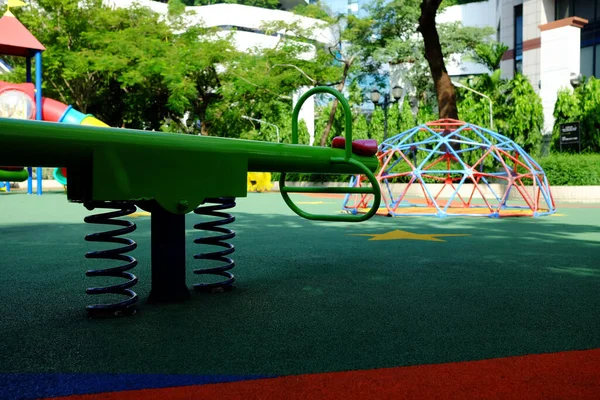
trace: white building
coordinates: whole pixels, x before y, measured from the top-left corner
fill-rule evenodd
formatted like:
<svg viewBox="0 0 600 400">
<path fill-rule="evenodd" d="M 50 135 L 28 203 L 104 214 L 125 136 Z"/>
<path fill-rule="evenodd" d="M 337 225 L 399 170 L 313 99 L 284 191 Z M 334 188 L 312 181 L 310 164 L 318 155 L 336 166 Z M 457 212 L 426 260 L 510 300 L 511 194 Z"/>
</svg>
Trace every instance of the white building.
<svg viewBox="0 0 600 400">
<path fill-rule="evenodd" d="M 295 23 L 308 30 L 310 39 L 323 44 L 335 43 L 335 38 L 330 30 L 318 27 L 325 22 L 315 19 L 296 15 L 289 11 L 266 9 L 236 4 L 228 4 L 224 3 L 204 6 L 189 6 L 184 9 L 191 14 L 188 18 L 190 24 L 200 24 L 206 27 L 216 27 L 221 29 L 224 35 L 233 31 L 236 48 L 241 51 L 248 51 L 254 48 L 271 48 L 275 46 L 283 32 L 278 32 L 278 36 L 268 35 L 262 30 L 262 25 L 269 22 L 281 21 L 288 24 Z M 168 15 L 168 4 L 147 0 L 106 0 L 105 4 L 113 6 L 126 8 L 136 4 L 149 8 L 161 15 Z"/>
<path fill-rule="evenodd" d="M 544 109 L 545 133 L 551 133 L 554 122 L 553 112 L 558 90 L 564 87 L 571 87 L 571 79 L 580 75 L 600 77 L 600 0 L 489 0 L 450 7 L 437 17 L 438 22 L 461 21 L 464 26 L 493 27 L 496 32 L 495 38 L 509 47 L 501 63 L 504 78 L 512 78 L 517 71 L 524 74 L 541 97 Z M 270 46 L 276 42 L 277 37 L 267 37 L 259 31 L 262 21 L 282 20 L 287 22 L 298 19 L 306 26 L 317 25 L 320 21 L 297 16 L 285 11 L 259 9 L 239 5 L 221 4 L 212 6 L 191 7 L 208 26 L 237 27 L 236 44 L 240 49 L 249 49 L 254 46 Z M 487 73 L 485 66 L 463 60 L 458 63 L 450 63 L 447 67 L 450 76 L 456 76 Z M 329 6 L 339 5 L 339 12 L 357 13 L 358 0 L 325 0 Z M 314 29 L 312 38 L 319 43 L 335 43 L 334 34 L 326 29 Z M 154 3 L 154 7 L 167 7 L 159 3 Z M 312 121 L 308 114 L 304 113 L 307 122 Z M 314 108 L 314 104 L 307 102 L 306 107 Z M 124 2 L 130 0 L 110 0 Z"/>
<path fill-rule="evenodd" d="M 463 26 L 476 27 L 484 28 L 497 26 L 496 8 L 495 7 L 497 0 L 489 0 L 480 2 L 454 6 L 446 8 L 443 13 L 439 14 L 436 18 L 437 23 L 461 22 Z M 449 75 L 454 77 L 464 75 L 472 75 L 488 73 L 487 68 L 480 64 L 470 61 L 461 60 L 460 62 L 453 62 L 446 65 Z"/>
<path fill-rule="evenodd" d="M 325 10 L 332 15 L 346 15 L 350 14 L 354 15 L 363 16 L 365 13 L 365 7 L 373 0 L 308 0 L 308 4 L 314 4 L 318 3 L 324 6 Z"/>
<path fill-rule="evenodd" d="M 554 122 L 553 112 L 559 88 L 570 88 L 572 80 L 580 75 L 600 77 L 600 1 L 596 0 L 498 0 L 498 22 L 500 38 L 509 48 L 504 57 L 501 67 L 506 78 L 512 77 L 517 70 L 527 76 L 542 99 L 544 109 L 545 133 L 551 133 Z"/>
<path fill-rule="evenodd" d="M 559 89 L 572 87 L 571 82 L 576 82 L 578 75 L 600 77 L 600 0 L 489 0 L 482 2 L 450 7 L 437 20 L 441 22 L 461 21 L 468 26 L 482 26 L 487 25 L 495 27 L 497 34 L 497 40 L 509 47 L 501 63 L 504 78 L 512 78 L 516 72 L 520 72 L 529 79 L 536 92 L 540 95 L 544 109 L 544 132 L 550 134 L 554 124 L 553 111 Z M 481 67 L 462 63 L 448 66 L 449 75 L 465 75 L 481 73 Z"/>
</svg>

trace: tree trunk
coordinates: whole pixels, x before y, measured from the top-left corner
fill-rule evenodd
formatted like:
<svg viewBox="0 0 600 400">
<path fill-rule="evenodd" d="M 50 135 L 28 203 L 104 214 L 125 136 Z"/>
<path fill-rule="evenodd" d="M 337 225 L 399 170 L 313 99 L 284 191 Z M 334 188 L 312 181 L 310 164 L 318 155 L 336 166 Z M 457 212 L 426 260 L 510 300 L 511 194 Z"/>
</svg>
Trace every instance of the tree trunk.
<svg viewBox="0 0 600 400">
<path fill-rule="evenodd" d="M 419 25 L 418 29 L 423 36 L 425 48 L 425 56 L 428 62 L 434 82 L 437 98 L 440 118 L 449 118 L 458 119 L 458 115 L 455 92 L 449 76 L 445 66 L 442 50 L 435 20 L 438 8 L 442 0 L 422 0 L 421 9 L 421 15 L 419 19 Z"/>
<path fill-rule="evenodd" d="M 206 114 L 208 101 L 204 101 L 203 102 L 204 98 L 200 97 L 196 106 L 196 113 L 197 117 L 201 122 L 200 134 L 203 136 L 209 136 L 210 121 L 206 121 Z"/>
<path fill-rule="evenodd" d="M 208 136 L 209 134 L 208 128 L 204 122 L 201 125 L 201 135 L 204 136 Z"/>
<path fill-rule="evenodd" d="M 334 120 L 339 101 L 336 98 L 333 103 L 328 122 L 322 134 L 320 142 L 320 146 L 325 147 L 327 142 L 328 137 L 330 133 Z M 340 84 L 335 88 L 341 92 L 344 88 L 346 79 L 351 65 L 353 60 L 344 62 L 344 66 L 342 78 Z"/>
<path fill-rule="evenodd" d="M 334 120 L 335 115 L 339 101 L 336 98 L 333 103 L 331 111 L 329 117 L 328 122 L 324 130 L 320 140 L 320 146 L 325 147 L 327 142 L 327 139 L 331 130 Z"/>
</svg>

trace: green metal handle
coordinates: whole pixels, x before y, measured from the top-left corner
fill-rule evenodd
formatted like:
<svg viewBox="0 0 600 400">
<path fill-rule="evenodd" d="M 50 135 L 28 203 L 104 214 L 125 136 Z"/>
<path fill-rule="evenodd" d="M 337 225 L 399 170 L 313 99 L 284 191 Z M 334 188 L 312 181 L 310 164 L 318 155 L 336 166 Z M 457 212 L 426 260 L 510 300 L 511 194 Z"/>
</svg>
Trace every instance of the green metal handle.
<svg viewBox="0 0 600 400">
<path fill-rule="evenodd" d="M 282 172 L 279 183 L 282 197 L 290 209 L 291 209 L 298 215 L 304 218 L 311 220 L 334 221 L 339 222 L 360 222 L 368 220 L 378 211 L 381 200 L 381 193 L 378 181 L 373 173 L 363 164 L 352 158 L 348 159 L 340 157 L 331 159 L 331 163 L 345 163 L 356 167 L 361 173 L 366 175 L 372 187 L 368 188 L 355 187 L 351 188 L 345 187 L 332 188 L 320 187 L 291 187 L 285 186 L 285 181 L 286 173 Z M 308 213 L 300 209 L 291 199 L 288 193 L 351 193 L 374 194 L 374 201 L 372 207 L 367 213 L 360 215 L 340 215 L 314 214 Z"/>
<path fill-rule="evenodd" d="M 290 187 L 285 185 L 286 172 L 282 172 L 279 183 L 281 195 L 286 203 L 295 213 L 304 218 L 311 220 L 333 221 L 344 222 L 361 222 L 369 219 L 378 211 L 381 200 L 381 193 L 379 184 L 374 174 L 362 163 L 352 157 L 352 117 L 350 107 L 346 99 L 340 92 L 333 88 L 321 86 L 310 89 L 300 97 L 293 111 L 292 122 L 292 144 L 298 144 L 298 118 L 300 110 L 304 102 L 311 96 L 316 93 L 327 93 L 331 94 L 337 98 L 341 105 L 344 113 L 345 121 L 345 138 L 346 140 L 344 157 L 331 157 L 331 164 L 348 164 L 355 168 L 360 173 L 366 175 L 372 186 L 371 188 L 359 188 L 361 187 L 347 188 L 303 187 Z M 299 208 L 291 199 L 288 193 L 351 193 L 374 194 L 374 202 L 372 207 L 366 214 L 358 215 L 338 215 L 316 214 L 307 213 Z"/>
<path fill-rule="evenodd" d="M 305 101 L 315 93 L 328 93 L 334 95 L 340 103 L 344 112 L 345 122 L 345 136 L 346 140 L 345 147 L 345 155 L 346 159 L 350 159 L 352 156 L 352 119 L 351 110 L 349 104 L 341 92 L 331 87 L 319 86 L 309 90 L 300 97 L 293 111 L 292 120 L 292 144 L 298 144 L 298 117 L 302 106 Z"/>
</svg>

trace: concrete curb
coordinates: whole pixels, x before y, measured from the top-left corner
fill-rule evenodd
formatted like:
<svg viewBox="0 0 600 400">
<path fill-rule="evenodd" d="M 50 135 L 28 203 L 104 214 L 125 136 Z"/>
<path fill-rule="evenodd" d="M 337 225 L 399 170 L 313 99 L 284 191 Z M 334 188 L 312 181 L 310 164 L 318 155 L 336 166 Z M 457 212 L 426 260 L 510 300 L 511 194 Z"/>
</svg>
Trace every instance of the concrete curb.
<svg viewBox="0 0 600 400">
<path fill-rule="evenodd" d="M 556 203 L 600 203 L 600 186 L 551 186 L 551 191 Z M 344 187 L 348 184 L 344 182 L 326 182 L 322 183 L 300 182 L 290 182 L 290 185 L 304 187 L 308 186 L 329 187 Z M 42 186 L 43 190 L 63 190 L 63 186 L 54 180 L 42 180 Z M 468 198 L 471 194 L 474 186 L 466 184 L 461 188 L 459 194 Z M 421 189 L 418 185 L 414 185 L 409 188 L 408 196 L 423 196 Z M 402 193 L 407 184 L 391 184 L 392 192 L 396 195 Z M 497 195 L 502 196 L 505 192 L 505 186 L 498 184 L 492 184 L 491 187 Z M 432 184 L 428 186 L 432 192 L 436 194 L 441 190 L 443 185 L 439 184 Z M 27 189 L 27 182 L 21 182 L 13 185 L 15 189 L 22 191 Z M 509 198 L 520 198 L 519 193 L 515 190 L 509 194 Z M 272 191 L 279 192 L 279 182 L 273 182 L 273 186 Z M 440 196 L 441 198 L 448 197 L 451 190 L 447 189 Z M 487 188 L 484 192 L 484 196 L 494 196 Z M 33 179 L 33 191 L 37 191 L 37 181 Z M 533 193 L 533 188 L 528 186 L 527 191 L 531 196 Z M 479 192 L 475 191 L 474 198 L 481 198 Z"/>
<path fill-rule="evenodd" d="M 551 193 L 556 203 L 600 203 L 600 186 L 551 186 Z M 342 187 L 347 186 L 347 183 L 341 182 L 313 183 L 305 182 L 290 182 L 289 185 L 304 187 L 308 186 L 329 187 Z M 422 197 L 423 193 L 419 185 L 412 185 L 406 194 L 411 197 Z M 469 198 L 473 192 L 473 184 L 464 184 L 459 192 L 460 195 Z M 407 184 L 390 184 L 393 195 L 400 195 L 405 189 Z M 504 195 L 506 186 L 498 184 L 491 184 L 490 187 L 500 197 Z M 430 184 L 428 187 L 434 196 L 443 188 L 443 184 Z M 517 190 L 512 190 L 509 194 L 509 199 L 518 199 L 522 198 Z M 441 193 L 440 198 L 446 198 L 452 193 L 452 189 L 447 188 Z M 483 194 L 487 197 L 494 197 L 493 193 L 488 189 L 484 187 Z M 273 182 L 273 191 L 279 191 L 279 182 Z M 526 187 L 527 193 L 533 197 L 533 187 Z M 473 198 L 481 198 L 481 195 L 476 189 Z"/>
<path fill-rule="evenodd" d="M 64 190 L 63 186 L 53 179 L 43 179 L 42 182 L 42 190 L 58 190 L 56 189 Z M 23 182 L 15 182 L 11 183 L 11 191 L 16 189 L 20 191 L 27 190 L 28 186 L 27 180 Z M 37 189 L 37 180 L 33 178 L 32 183 L 34 193 Z"/>
</svg>

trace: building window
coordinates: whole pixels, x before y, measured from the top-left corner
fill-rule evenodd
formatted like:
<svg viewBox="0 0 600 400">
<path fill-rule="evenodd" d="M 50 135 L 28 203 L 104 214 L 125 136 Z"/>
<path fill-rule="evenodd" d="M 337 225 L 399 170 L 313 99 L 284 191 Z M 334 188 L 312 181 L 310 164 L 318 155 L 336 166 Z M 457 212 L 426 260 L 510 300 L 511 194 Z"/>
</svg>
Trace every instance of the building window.
<svg viewBox="0 0 600 400">
<path fill-rule="evenodd" d="M 595 46 L 595 72 L 594 74 L 596 78 L 600 78 L 600 44 Z"/>
<path fill-rule="evenodd" d="M 593 67 L 594 61 L 594 46 L 582 47 L 580 53 L 580 73 L 584 76 L 588 77 L 592 75 L 594 71 Z"/>
<path fill-rule="evenodd" d="M 348 0 L 348 13 L 350 14 L 357 15 L 359 7 L 358 0 Z"/>
<path fill-rule="evenodd" d="M 577 16 L 591 21 L 598 18 L 597 6 L 593 0 L 555 0 L 556 20 L 564 19 L 568 17 Z"/>
<path fill-rule="evenodd" d="M 519 5 L 514 8 L 514 36 L 515 40 L 514 44 L 515 54 L 515 73 L 522 73 L 523 47 L 523 6 Z"/>
<path fill-rule="evenodd" d="M 573 10 L 575 16 L 580 17 L 586 19 L 591 22 L 596 19 L 596 12 L 595 10 L 596 6 L 594 1 L 586 0 L 575 0 Z"/>
<path fill-rule="evenodd" d="M 558 20 L 566 18 L 570 16 L 570 10 L 572 10 L 572 7 L 570 7 L 572 0 L 556 0 L 556 14 L 555 19 Z"/>
<path fill-rule="evenodd" d="M 595 1 L 583 0 L 573 0 L 573 15 L 587 19 L 589 22 L 582 28 L 581 39 L 581 67 L 580 71 L 582 75 L 600 77 L 600 0 Z"/>
<path fill-rule="evenodd" d="M 496 32 L 496 41 L 499 43 L 501 43 L 501 24 L 499 21 L 498 26 Z"/>
</svg>

